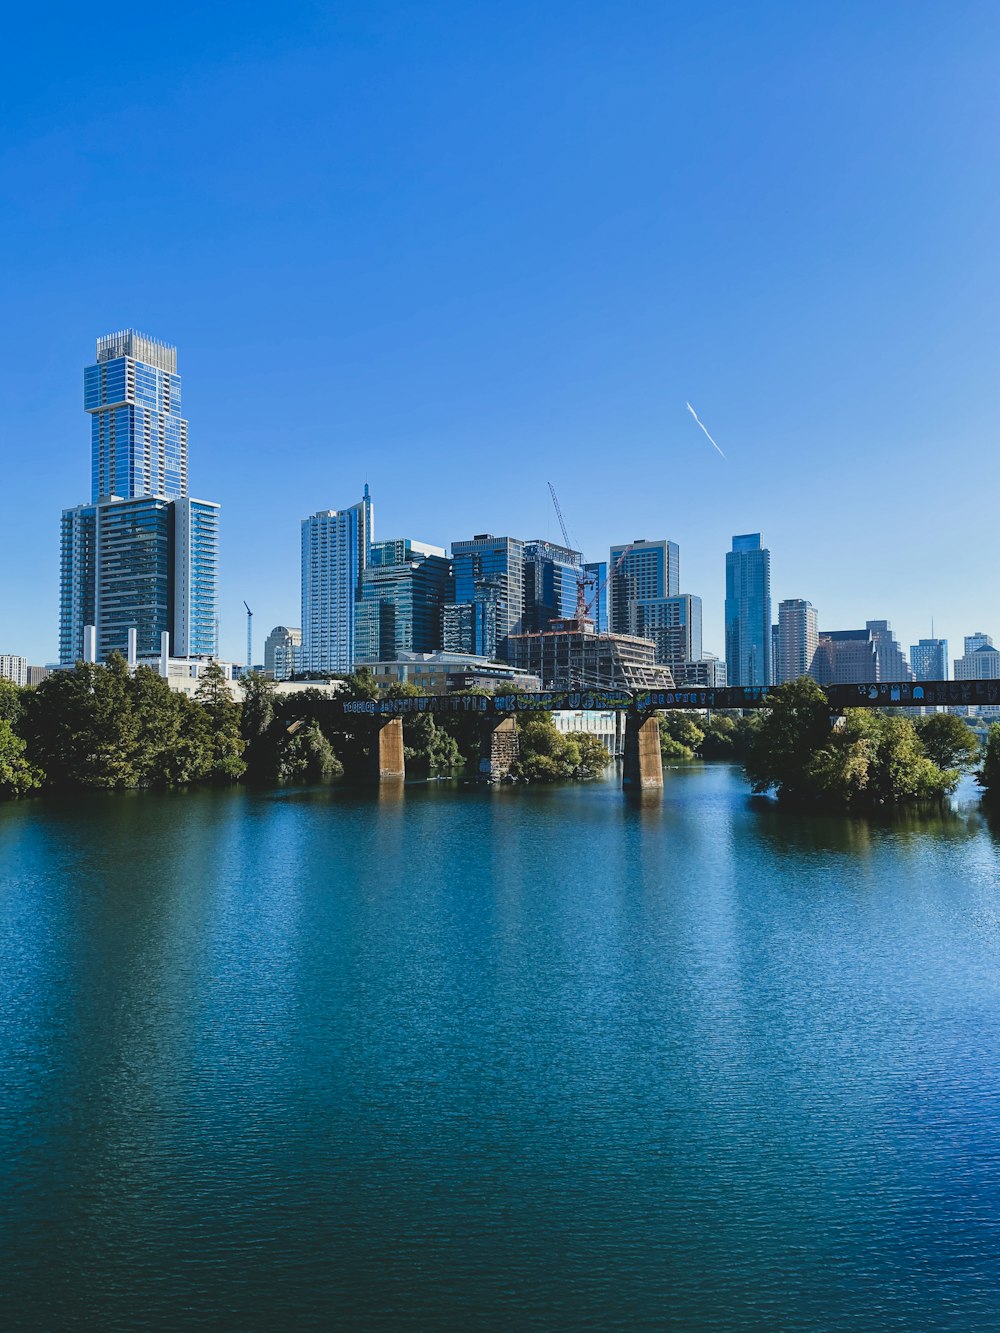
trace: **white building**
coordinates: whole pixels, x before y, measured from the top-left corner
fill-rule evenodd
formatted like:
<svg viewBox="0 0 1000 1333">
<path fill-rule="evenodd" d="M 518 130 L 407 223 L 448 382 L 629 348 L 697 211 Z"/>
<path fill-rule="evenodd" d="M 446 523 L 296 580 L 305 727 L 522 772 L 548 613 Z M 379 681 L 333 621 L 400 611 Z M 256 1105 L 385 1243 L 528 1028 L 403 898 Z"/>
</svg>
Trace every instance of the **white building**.
<svg viewBox="0 0 1000 1333">
<path fill-rule="evenodd" d="M 373 509 L 366 483 L 362 501 L 348 509 L 321 511 L 301 521 L 301 575 L 302 639 L 299 670 L 326 673 L 350 673 L 355 659 L 355 618 L 359 587 L 373 537 Z"/>
<path fill-rule="evenodd" d="M 779 603 L 778 613 L 777 660 L 775 664 L 775 680 L 778 685 L 796 679 L 809 673 L 818 644 L 817 610 L 809 601 L 801 599 L 787 599 Z"/>
<path fill-rule="evenodd" d="M 0 679 L 11 681 L 16 685 L 23 687 L 28 684 L 28 663 L 26 658 L 14 655 L 0 655 Z"/>
<path fill-rule="evenodd" d="M 595 736 L 601 741 L 609 755 L 616 758 L 621 752 L 623 731 L 619 713 L 613 710 L 604 711 L 584 710 L 553 710 L 550 716 L 557 730 L 562 734 L 571 735 L 583 733 Z"/>
</svg>

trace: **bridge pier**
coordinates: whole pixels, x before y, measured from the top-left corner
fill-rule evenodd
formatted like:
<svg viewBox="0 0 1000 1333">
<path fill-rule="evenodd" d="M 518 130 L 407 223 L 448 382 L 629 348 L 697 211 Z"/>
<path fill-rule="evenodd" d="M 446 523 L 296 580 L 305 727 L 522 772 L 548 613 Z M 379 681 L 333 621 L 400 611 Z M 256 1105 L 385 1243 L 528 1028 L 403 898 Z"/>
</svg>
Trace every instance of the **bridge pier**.
<svg viewBox="0 0 1000 1333">
<path fill-rule="evenodd" d="M 403 721 L 401 717 L 394 717 L 384 720 L 378 719 L 377 728 L 373 736 L 369 759 L 369 773 L 372 780 L 382 783 L 391 782 L 403 782 L 405 778 L 405 764 L 403 742 Z"/>
<path fill-rule="evenodd" d="M 488 722 L 480 754 L 480 775 L 493 780 L 499 780 L 509 775 L 519 753 L 519 741 L 515 718 L 509 716 L 502 719 Z"/>
<path fill-rule="evenodd" d="M 646 714 L 630 711 L 626 717 L 623 771 L 623 788 L 641 790 L 659 789 L 663 788 L 663 774 L 658 716 L 654 713 Z"/>
</svg>

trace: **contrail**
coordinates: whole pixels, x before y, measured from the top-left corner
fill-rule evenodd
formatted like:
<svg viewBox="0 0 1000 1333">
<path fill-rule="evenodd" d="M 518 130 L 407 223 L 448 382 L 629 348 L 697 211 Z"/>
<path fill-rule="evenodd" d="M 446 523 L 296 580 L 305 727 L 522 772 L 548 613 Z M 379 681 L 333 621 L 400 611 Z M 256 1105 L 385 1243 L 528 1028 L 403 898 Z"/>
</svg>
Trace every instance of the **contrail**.
<svg viewBox="0 0 1000 1333">
<path fill-rule="evenodd" d="M 726 460 L 726 456 L 706 428 L 699 418 L 695 410 L 689 402 L 686 403 L 687 408 L 697 424 L 719 454 Z"/>
</svg>

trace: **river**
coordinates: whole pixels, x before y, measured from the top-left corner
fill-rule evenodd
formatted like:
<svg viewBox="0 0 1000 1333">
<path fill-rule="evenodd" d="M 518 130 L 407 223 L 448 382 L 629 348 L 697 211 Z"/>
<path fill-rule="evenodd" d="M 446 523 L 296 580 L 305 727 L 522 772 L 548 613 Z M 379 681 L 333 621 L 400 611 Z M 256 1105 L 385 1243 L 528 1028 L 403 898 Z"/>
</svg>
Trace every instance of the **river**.
<svg viewBox="0 0 1000 1333">
<path fill-rule="evenodd" d="M 430 783 L 379 793 L 328 788 L 101 795 L 0 806 L 0 1326 L 8 1329 L 367 1329 L 1000 1330 L 1000 838 L 968 793 L 954 814 L 896 820 L 789 815 L 750 798 L 733 769 L 695 765 L 669 772 L 662 801 L 627 800 L 612 780 L 581 788 L 485 790 Z"/>
</svg>

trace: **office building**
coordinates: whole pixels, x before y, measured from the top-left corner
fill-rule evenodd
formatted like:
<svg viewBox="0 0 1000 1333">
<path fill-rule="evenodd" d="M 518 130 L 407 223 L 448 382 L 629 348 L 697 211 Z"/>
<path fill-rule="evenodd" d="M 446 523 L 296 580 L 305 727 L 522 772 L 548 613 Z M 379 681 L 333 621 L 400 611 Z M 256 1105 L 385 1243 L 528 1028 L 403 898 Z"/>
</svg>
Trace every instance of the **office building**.
<svg viewBox="0 0 1000 1333">
<path fill-rule="evenodd" d="M 948 641 L 942 638 L 921 639 L 910 647 L 910 661 L 916 681 L 943 681 L 949 679 Z"/>
<path fill-rule="evenodd" d="M 27 668 L 27 678 L 26 682 L 29 687 L 33 688 L 41 684 L 51 673 L 49 667 L 38 665 L 29 665 Z"/>
<path fill-rule="evenodd" d="M 29 669 L 27 659 L 16 655 L 0 654 L 0 680 L 7 680 L 20 687 L 28 685 L 28 673 Z"/>
<path fill-rule="evenodd" d="M 506 660 L 508 636 L 522 632 L 524 620 L 524 543 L 517 539 L 478 534 L 472 540 L 452 543 L 453 586 L 452 601 L 445 606 L 443 645 L 446 650 Z"/>
<path fill-rule="evenodd" d="M 265 674 L 275 681 L 290 680 L 298 668 L 298 660 L 302 637 L 301 629 L 282 626 L 275 626 L 265 639 L 263 664 Z"/>
<path fill-rule="evenodd" d="M 612 572 L 607 584 L 607 615 L 610 632 L 618 634 L 636 634 L 637 605 L 641 602 L 652 602 L 677 596 L 679 592 L 679 549 L 676 543 L 665 540 L 657 541 L 635 539 L 631 544 L 623 543 L 610 547 L 608 567 Z"/>
<path fill-rule="evenodd" d="M 726 556 L 725 628 L 727 673 L 730 686 L 768 686 L 772 681 L 771 660 L 772 624 L 770 581 L 770 551 L 762 547 L 760 533 L 733 536 L 731 550 Z"/>
<path fill-rule="evenodd" d="M 131 330 L 97 339 L 97 360 L 84 371 L 84 406 L 91 418 L 92 502 L 62 511 L 60 553 L 60 663 L 68 667 L 85 656 L 85 629 L 93 627 L 93 660 L 104 661 L 112 651 L 128 655 L 130 632 L 134 630 L 138 657 L 158 656 L 164 633 L 169 634 L 175 658 L 213 656 L 217 653 L 219 505 L 188 496 L 186 421 L 180 415 L 181 390 L 174 348 Z"/>
<path fill-rule="evenodd" d="M 980 632 L 964 637 L 964 653 L 962 658 L 954 659 L 954 677 L 955 681 L 966 680 L 989 680 L 1000 679 L 1000 650 L 994 647 L 992 638 L 988 635 Z"/>
<path fill-rule="evenodd" d="M 629 611 L 629 633 L 654 642 L 657 662 L 669 666 L 676 681 L 682 664 L 702 659 L 702 598 L 688 594 L 678 594 L 673 596 L 631 601 Z"/>
<path fill-rule="evenodd" d="M 874 683 L 880 681 L 878 650 L 870 629 L 866 629 L 820 632 L 809 673 L 820 685 L 862 683 Z"/>
<path fill-rule="evenodd" d="M 443 651 L 426 653 L 401 652 L 393 661 L 366 664 L 366 669 L 372 673 L 381 686 L 400 684 L 412 685 L 423 694 L 438 695 L 473 689 L 484 689 L 492 692 L 505 689 L 536 691 L 541 687 L 537 677 L 520 671 L 508 664 L 491 662 L 482 658 Z"/>
<path fill-rule="evenodd" d="M 913 679 L 913 674 L 899 644 L 891 630 L 889 622 L 885 620 L 872 620 L 865 622 L 874 642 L 879 664 L 879 681 L 909 681 Z"/>
<path fill-rule="evenodd" d="M 84 407 L 91 417 L 92 463 L 92 502 L 108 497 L 130 498 L 154 494 L 173 500 L 187 495 L 187 421 L 181 417 L 181 381 L 177 371 L 177 349 L 130 329 L 98 338 L 95 363 L 84 368 Z"/>
<path fill-rule="evenodd" d="M 301 522 L 301 593 L 302 625 L 301 670 L 323 673 L 349 673 L 354 663 L 357 607 L 361 597 L 361 580 L 368 563 L 368 554 L 373 538 L 373 507 L 366 483 L 361 501 L 346 509 L 319 511 Z"/>
<path fill-rule="evenodd" d="M 439 650 L 442 645 L 442 617 L 450 583 L 451 566 L 443 549 L 404 538 L 371 545 L 368 564 L 362 575 L 355 638 L 355 664 L 392 661 L 402 653 L 427 653 Z"/>
<path fill-rule="evenodd" d="M 677 671 L 671 671 L 678 686 L 705 688 L 712 689 L 725 688 L 727 684 L 726 663 L 710 653 L 700 659 L 682 662 Z"/>
<path fill-rule="evenodd" d="M 580 552 L 547 541 L 535 540 L 524 544 L 524 607 L 523 628 L 524 632 L 536 632 L 546 628 L 553 619 L 563 619 L 575 616 L 581 583 L 586 577 Z"/>
<path fill-rule="evenodd" d="M 818 644 L 817 610 L 809 601 L 801 599 L 786 599 L 778 605 L 777 644 L 777 657 L 775 669 L 775 683 L 780 684 L 796 679 L 809 673 Z"/>
</svg>

